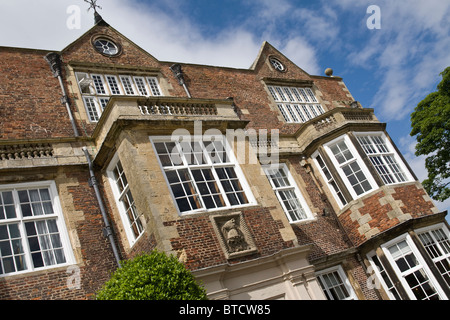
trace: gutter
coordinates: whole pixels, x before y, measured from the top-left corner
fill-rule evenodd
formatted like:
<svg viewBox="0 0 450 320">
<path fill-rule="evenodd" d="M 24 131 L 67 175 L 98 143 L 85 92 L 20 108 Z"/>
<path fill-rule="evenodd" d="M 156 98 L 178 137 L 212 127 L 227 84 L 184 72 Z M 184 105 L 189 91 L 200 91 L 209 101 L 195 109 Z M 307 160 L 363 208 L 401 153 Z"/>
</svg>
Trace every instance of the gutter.
<svg viewBox="0 0 450 320">
<path fill-rule="evenodd" d="M 191 95 L 188 89 L 185 81 L 184 76 L 181 65 L 179 64 L 173 64 L 170 68 L 174 74 L 178 81 L 181 86 L 183 86 L 184 89 L 189 99 L 190 97 L 191 99 Z"/>
</svg>

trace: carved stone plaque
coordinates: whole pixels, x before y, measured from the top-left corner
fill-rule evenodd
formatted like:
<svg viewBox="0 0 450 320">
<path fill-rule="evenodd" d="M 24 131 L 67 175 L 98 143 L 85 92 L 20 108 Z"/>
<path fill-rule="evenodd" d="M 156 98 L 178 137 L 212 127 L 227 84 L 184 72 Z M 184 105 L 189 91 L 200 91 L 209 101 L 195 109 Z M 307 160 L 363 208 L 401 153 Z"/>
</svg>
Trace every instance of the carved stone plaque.
<svg viewBox="0 0 450 320">
<path fill-rule="evenodd" d="M 227 258 L 230 259 L 254 253 L 257 249 L 241 213 L 240 212 L 232 214 L 211 216 L 212 222 L 222 248 Z"/>
</svg>

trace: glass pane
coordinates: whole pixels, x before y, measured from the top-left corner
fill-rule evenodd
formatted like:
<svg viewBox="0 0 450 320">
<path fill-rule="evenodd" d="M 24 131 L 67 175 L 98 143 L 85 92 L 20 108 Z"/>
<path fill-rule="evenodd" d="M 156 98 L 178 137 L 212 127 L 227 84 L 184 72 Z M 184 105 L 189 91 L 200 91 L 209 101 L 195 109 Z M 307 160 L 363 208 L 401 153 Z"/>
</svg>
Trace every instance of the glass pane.
<svg viewBox="0 0 450 320">
<path fill-rule="evenodd" d="M 50 233 L 56 233 L 58 232 L 58 228 L 56 222 L 56 220 L 48 220 L 47 223 L 48 229 Z"/>
<path fill-rule="evenodd" d="M 21 237 L 20 232 L 18 226 L 18 224 L 11 224 L 7 227 L 9 227 L 9 231 L 11 239 L 18 238 L 20 238 Z"/>
<path fill-rule="evenodd" d="M 44 213 L 41 203 L 32 203 L 32 210 L 35 216 L 39 216 L 44 214 Z"/>
<path fill-rule="evenodd" d="M 38 242 L 38 237 L 29 237 L 28 240 L 31 252 L 40 250 L 39 240 Z"/>
<path fill-rule="evenodd" d="M 16 214 L 15 207 L 13 206 L 5 206 L 4 209 L 6 214 L 6 218 L 9 219 L 11 219 L 16 218 Z"/>
<path fill-rule="evenodd" d="M 3 225 L 0 225 L 0 240 L 9 239 L 8 230 L 7 231 L 7 226 Z"/>
<path fill-rule="evenodd" d="M 40 198 L 38 190 L 29 190 L 29 194 L 30 196 L 31 202 L 39 202 L 40 200 Z"/>
<path fill-rule="evenodd" d="M 18 191 L 19 199 L 21 203 L 25 202 L 29 202 L 28 192 L 26 191 Z"/>
<path fill-rule="evenodd" d="M 178 207 L 180 211 L 181 212 L 190 211 L 191 209 L 191 208 L 187 199 L 185 198 L 180 198 L 176 200 Z"/>
<path fill-rule="evenodd" d="M 8 241 L 4 241 L 0 242 L 0 254 L 2 257 L 7 256 L 13 255 L 12 254 L 11 245 L 9 241 L 8 239 Z"/>
<path fill-rule="evenodd" d="M 55 255 L 57 264 L 61 264 L 66 262 L 65 256 L 63 250 L 64 249 L 58 249 L 56 250 L 55 251 Z"/>
<path fill-rule="evenodd" d="M 22 214 L 25 218 L 26 217 L 32 216 L 32 212 L 30 204 L 22 204 L 21 207 Z"/>
<path fill-rule="evenodd" d="M 32 258 L 34 267 L 36 268 L 43 267 L 44 265 L 44 264 L 41 253 L 39 252 L 35 252 L 37 253 L 32 253 Z"/>
<path fill-rule="evenodd" d="M 171 185 L 171 188 L 175 198 L 181 197 L 185 195 L 184 190 L 181 184 L 175 184 Z"/>
<path fill-rule="evenodd" d="M 179 179 L 176 171 L 166 171 L 166 176 L 170 184 L 171 183 L 179 182 Z"/>
<path fill-rule="evenodd" d="M 3 258 L 3 266 L 6 274 L 7 273 L 15 272 L 16 270 L 15 271 L 14 261 L 12 257 L 7 257 L 9 258 Z"/>
</svg>

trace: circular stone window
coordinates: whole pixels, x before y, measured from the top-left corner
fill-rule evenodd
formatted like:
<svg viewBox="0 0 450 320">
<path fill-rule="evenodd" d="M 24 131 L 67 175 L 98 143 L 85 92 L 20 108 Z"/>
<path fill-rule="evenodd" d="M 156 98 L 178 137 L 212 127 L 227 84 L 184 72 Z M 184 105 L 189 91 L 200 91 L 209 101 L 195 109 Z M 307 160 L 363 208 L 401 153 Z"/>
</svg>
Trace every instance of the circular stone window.
<svg viewBox="0 0 450 320">
<path fill-rule="evenodd" d="M 269 60 L 273 67 L 277 70 L 281 72 L 284 72 L 286 70 L 284 64 L 280 62 L 277 58 L 271 57 Z"/>
<path fill-rule="evenodd" d="M 104 38 L 99 38 L 95 40 L 94 40 L 93 44 L 96 50 L 101 53 L 107 56 L 114 56 L 119 54 L 120 53 L 120 49 L 118 45 L 112 41 L 108 39 Z"/>
</svg>

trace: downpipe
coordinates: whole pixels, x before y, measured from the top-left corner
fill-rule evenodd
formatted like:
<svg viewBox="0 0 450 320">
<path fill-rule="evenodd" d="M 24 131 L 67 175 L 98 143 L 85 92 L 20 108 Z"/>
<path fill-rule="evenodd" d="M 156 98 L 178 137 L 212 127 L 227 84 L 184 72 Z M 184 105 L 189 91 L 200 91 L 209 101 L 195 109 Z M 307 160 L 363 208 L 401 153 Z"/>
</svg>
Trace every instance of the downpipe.
<svg viewBox="0 0 450 320">
<path fill-rule="evenodd" d="M 104 237 L 107 237 L 111 245 L 114 256 L 117 264 L 120 269 L 121 266 L 120 261 L 120 257 L 114 238 L 111 227 L 102 198 L 98 185 L 97 179 L 95 178 L 92 161 L 91 162 L 90 156 L 86 147 L 83 147 L 82 149 L 88 162 L 90 176 L 89 180 L 89 184 L 94 188 L 95 193 L 99 206 L 103 219 L 105 226 L 103 230 Z"/>
<path fill-rule="evenodd" d="M 63 96 L 60 103 L 65 104 L 66 108 L 74 133 L 75 137 L 79 137 L 79 133 L 76 127 L 74 119 L 70 108 L 69 101 L 62 79 L 62 73 L 61 60 L 60 55 L 54 52 L 52 52 L 47 54 L 44 58 L 48 63 L 50 67 L 55 78 L 58 78 L 59 83 L 61 88 Z"/>
</svg>

